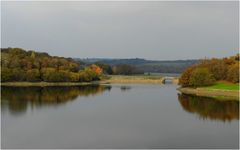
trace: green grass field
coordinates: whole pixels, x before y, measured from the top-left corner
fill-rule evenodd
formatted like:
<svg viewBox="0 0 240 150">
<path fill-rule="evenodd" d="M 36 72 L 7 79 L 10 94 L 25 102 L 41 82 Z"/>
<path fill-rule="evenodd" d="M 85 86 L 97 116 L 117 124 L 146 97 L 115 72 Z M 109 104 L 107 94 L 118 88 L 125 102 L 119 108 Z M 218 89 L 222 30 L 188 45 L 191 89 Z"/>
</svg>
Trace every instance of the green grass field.
<svg viewBox="0 0 240 150">
<path fill-rule="evenodd" d="M 209 89 L 213 89 L 228 90 L 239 90 L 239 83 L 237 84 L 223 83 L 217 83 L 211 86 L 205 87 Z"/>
</svg>

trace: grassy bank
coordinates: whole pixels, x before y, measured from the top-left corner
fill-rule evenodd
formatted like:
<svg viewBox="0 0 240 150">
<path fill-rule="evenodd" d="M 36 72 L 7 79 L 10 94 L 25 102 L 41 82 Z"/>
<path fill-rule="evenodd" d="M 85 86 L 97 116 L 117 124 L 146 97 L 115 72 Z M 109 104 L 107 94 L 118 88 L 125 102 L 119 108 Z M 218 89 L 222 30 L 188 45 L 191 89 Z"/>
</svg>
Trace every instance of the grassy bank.
<svg viewBox="0 0 240 150">
<path fill-rule="evenodd" d="M 212 97 L 225 100 L 239 100 L 239 84 L 235 84 L 220 82 L 219 82 L 215 84 L 210 86 L 205 87 L 193 88 L 188 87 L 184 88 L 179 88 L 178 90 L 183 93 L 188 94 L 196 95 L 199 96 L 203 96 Z"/>
<path fill-rule="evenodd" d="M 1 86 L 42 86 L 40 87 L 49 86 L 77 86 L 84 85 L 99 84 L 99 82 L 97 81 L 95 82 L 5 82 L 1 83 Z"/>
<path fill-rule="evenodd" d="M 107 77 L 109 78 L 106 80 L 105 81 L 109 83 L 132 83 L 149 84 L 162 84 L 163 80 L 163 77 L 154 75 L 155 76 L 143 75 L 134 75 L 130 76 L 124 75 L 112 75 Z"/>
<path fill-rule="evenodd" d="M 239 84 L 234 84 L 228 83 L 221 82 L 217 83 L 211 86 L 206 87 L 206 88 L 212 90 L 210 89 L 217 90 L 215 89 L 222 90 L 239 90 Z"/>
</svg>

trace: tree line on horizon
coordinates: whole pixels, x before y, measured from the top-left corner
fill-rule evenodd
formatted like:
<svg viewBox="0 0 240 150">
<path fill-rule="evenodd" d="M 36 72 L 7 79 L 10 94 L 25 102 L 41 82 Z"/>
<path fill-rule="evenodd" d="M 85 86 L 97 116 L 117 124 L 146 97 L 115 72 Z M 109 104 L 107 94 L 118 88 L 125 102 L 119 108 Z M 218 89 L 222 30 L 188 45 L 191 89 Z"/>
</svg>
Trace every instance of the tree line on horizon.
<svg viewBox="0 0 240 150">
<path fill-rule="evenodd" d="M 102 68 L 104 73 L 110 75 L 129 75 L 144 74 L 144 70 L 143 72 L 142 70 L 137 68 L 136 66 L 127 64 L 117 64 L 112 66 L 104 63 L 98 62 L 94 63 L 101 68 Z"/>
<path fill-rule="evenodd" d="M 175 73 L 179 74 L 183 72 L 184 70 L 192 65 L 200 62 L 201 60 L 202 59 L 197 59 L 177 60 L 150 60 L 139 58 L 120 59 L 108 58 L 89 58 L 85 59 L 75 58 L 75 60 L 86 63 L 86 64 L 99 63 L 105 64 L 109 65 L 113 67 L 121 64 L 128 65 L 135 67 L 138 71 L 140 71 L 148 73 Z"/>
<path fill-rule="evenodd" d="M 207 59 L 203 60 L 199 63 L 191 66 L 184 71 L 179 80 L 179 84 L 183 87 L 195 87 L 211 85 L 218 81 L 225 81 L 233 83 L 239 83 L 239 53 L 234 56 L 226 57 L 221 59 L 217 58 Z"/>
<path fill-rule="evenodd" d="M 81 61 L 77 61 L 71 58 L 66 58 L 62 57 L 52 56 L 46 53 L 31 51 L 27 51 L 23 49 L 19 48 L 1 48 L 1 82 L 16 82 L 20 81 L 37 82 L 45 81 L 46 82 L 89 82 L 93 81 L 100 80 L 103 75 L 106 74 L 112 75 L 113 74 L 126 75 L 137 74 L 141 74 L 145 73 L 139 70 L 135 67 L 131 65 L 123 64 L 112 66 L 103 63 L 87 64 L 87 65 Z"/>
</svg>

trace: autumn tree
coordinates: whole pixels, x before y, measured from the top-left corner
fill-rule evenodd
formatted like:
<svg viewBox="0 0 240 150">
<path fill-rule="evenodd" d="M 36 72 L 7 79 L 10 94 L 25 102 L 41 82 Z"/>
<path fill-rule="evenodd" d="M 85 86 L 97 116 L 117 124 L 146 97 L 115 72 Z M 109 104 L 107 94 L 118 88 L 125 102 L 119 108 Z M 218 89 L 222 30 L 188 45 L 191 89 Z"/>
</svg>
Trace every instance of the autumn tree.
<svg viewBox="0 0 240 150">
<path fill-rule="evenodd" d="M 103 69 L 98 66 L 94 64 L 92 64 L 89 68 L 93 71 L 98 75 L 101 75 L 103 73 Z"/>
<path fill-rule="evenodd" d="M 40 73 L 38 69 L 30 69 L 32 70 L 27 70 L 26 75 L 26 80 L 29 81 L 34 82 L 42 80 L 40 78 Z"/>
<path fill-rule="evenodd" d="M 213 75 L 208 69 L 209 68 L 197 68 L 194 70 L 193 71 L 190 77 L 189 84 L 191 86 L 197 87 L 200 86 L 204 86 L 213 84 L 216 81 Z"/>
<path fill-rule="evenodd" d="M 88 81 L 99 80 L 102 73 L 102 69 L 99 66 L 93 65 L 84 69 L 84 66 L 80 66 L 79 62 L 76 61 L 71 58 L 67 58 L 54 56 L 51 56 L 46 53 L 42 53 L 36 52 L 32 50 L 30 51 L 26 51 L 22 49 L 18 48 L 1 48 L 1 72 L 2 82 L 13 81 L 25 81 L 34 82 L 38 81 L 55 82 L 80 82 L 79 76 L 84 73 L 84 80 Z M 81 73 L 80 75 L 79 70 Z"/>
<path fill-rule="evenodd" d="M 100 63 L 96 63 L 96 65 L 100 67 L 101 68 L 102 68 L 104 74 L 109 74 L 109 75 L 113 74 L 113 71 L 111 66 L 107 64 Z"/>
<path fill-rule="evenodd" d="M 239 83 L 239 63 L 238 63 L 231 65 L 228 70 L 227 75 L 227 80 L 234 83 Z"/>
<path fill-rule="evenodd" d="M 239 83 L 239 54 L 230 57 L 226 57 L 222 59 L 218 59 L 214 58 L 212 59 L 204 60 L 200 63 L 192 66 L 186 69 L 182 74 L 179 80 L 179 83 L 182 87 L 193 86 L 191 85 L 200 86 L 200 81 L 203 82 L 202 86 L 203 85 L 208 85 L 204 83 L 213 83 L 211 82 L 215 79 L 216 81 L 225 80 L 229 81 L 233 83 Z M 206 80 L 204 82 L 202 78 L 197 79 L 199 76 L 205 76 Z M 199 72 L 199 69 L 193 76 L 193 72 L 199 68 L 201 68 Z M 201 69 L 204 68 L 206 69 Z"/>
<path fill-rule="evenodd" d="M 191 86 L 190 81 L 191 76 L 193 71 L 195 71 L 193 70 L 197 68 L 196 67 L 198 66 L 194 65 L 188 68 L 184 71 L 179 79 L 179 84 L 183 87 Z"/>
<path fill-rule="evenodd" d="M 201 62 L 203 63 L 199 65 L 202 67 L 205 67 L 209 69 L 209 70 L 213 75 L 216 80 L 222 80 L 226 79 L 227 65 L 223 60 L 219 59 L 210 59 L 212 60 L 208 60 Z"/>
</svg>

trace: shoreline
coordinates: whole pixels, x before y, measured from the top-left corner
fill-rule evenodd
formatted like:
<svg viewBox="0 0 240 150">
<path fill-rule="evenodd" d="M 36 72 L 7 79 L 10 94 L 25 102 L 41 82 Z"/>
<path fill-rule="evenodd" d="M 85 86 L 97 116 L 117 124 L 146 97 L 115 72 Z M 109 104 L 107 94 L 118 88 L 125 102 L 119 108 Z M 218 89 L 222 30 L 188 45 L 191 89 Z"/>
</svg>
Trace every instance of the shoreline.
<svg viewBox="0 0 240 150">
<path fill-rule="evenodd" d="M 188 94 L 192 95 L 201 96 L 209 97 L 225 100 L 235 100 L 239 101 L 239 90 L 226 90 L 214 89 L 198 88 L 191 88 L 187 87 L 183 88 L 179 87 L 181 88 L 177 88 L 177 90 L 184 94 Z"/>
<path fill-rule="evenodd" d="M 101 80 L 103 81 L 87 82 L 3 82 L 2 81 L 1 86 L 16 87 L 34 86 L 44 87 L 47 86 L 81 86 L 88 85 L 105 84 L 162 84 L 160 85 L 164 84 L 158 81 L 133 81 L 125 80 L 120 81 L 106 80 Z"/>
<path fill-rule="evenodd" d="M 117 84 L 115 83 L 124 84 L 164 84 L 164 80 L 165 80 L 163 76 L 149 76 L 145 75 L 147 76 L 141 75 L 112 75 L 108 77 L 110 78 L 102 81 L 105 82 L 103 81 L 107 82 L 111 84 Z M 172 78 L 172 84 L 176 85 L 177 83 L 178 85 L 178 79 L 176 76 L 173 80 Z"/>
<path fill-rule="evenodd" d="M 103 79 L 98 81 L 86 82 L 43 82 L 45 81 L 39 82 L 1 82 L 1 86 L 76 86 L 98 84 L 117 84 L 115 83 L 124 84 L 164 84 L 164 77 L 160 76 L 155 76 L 129 75 L 109 75 L 107 79 Z M 177 77 L 173 79 L 172 80 L 172 84 L 177 85 L 178 83 L 178 79 Z"/>
<path fill-rule="evenodd" d="M 26 86 L 32 87 L 36 86 L 40 87 L 55 86 L 83 86 L 87 85 L 106 84 L 155 84 L 165 84 L 163 83 L 162 82 L 162 78 L 154 79 L 142 79 L 143 77 L 138 78 L 133 80 L 134 76 L 133 76 L 129 78 L 129 76 L 124 77 L 120 76 L 116 76 L 109 79 L 107 79 L 98 81 L 88 82 L 1 82 L 1 86 L 14 87 L 28 87 Z M 175 89 L 184 94 L 188 94 L 192 95 L 209 97 L 226 100 L 235 100 L 239 101 L 239 90 L 226 90 L 214 89 L 198 88 L 194 88 L 184 87 L 186 88 L 178 87 L 180 88 Z M 177 84 L 173 82 L 172 84 Z M 121 80 L 118 79 L 121 78 Z"/>
<path fill-rule="evenodd" d="M 102 84 L 98 81 L 93 81 L 95 82 L 1 82 L 1 86 L 14 86 L 19 87 L 23 86 L 21 87 L 28 86 L 38 86 L 42 87 L 49 86 L 78 86 L 89 85 Z"/>
</svg>

